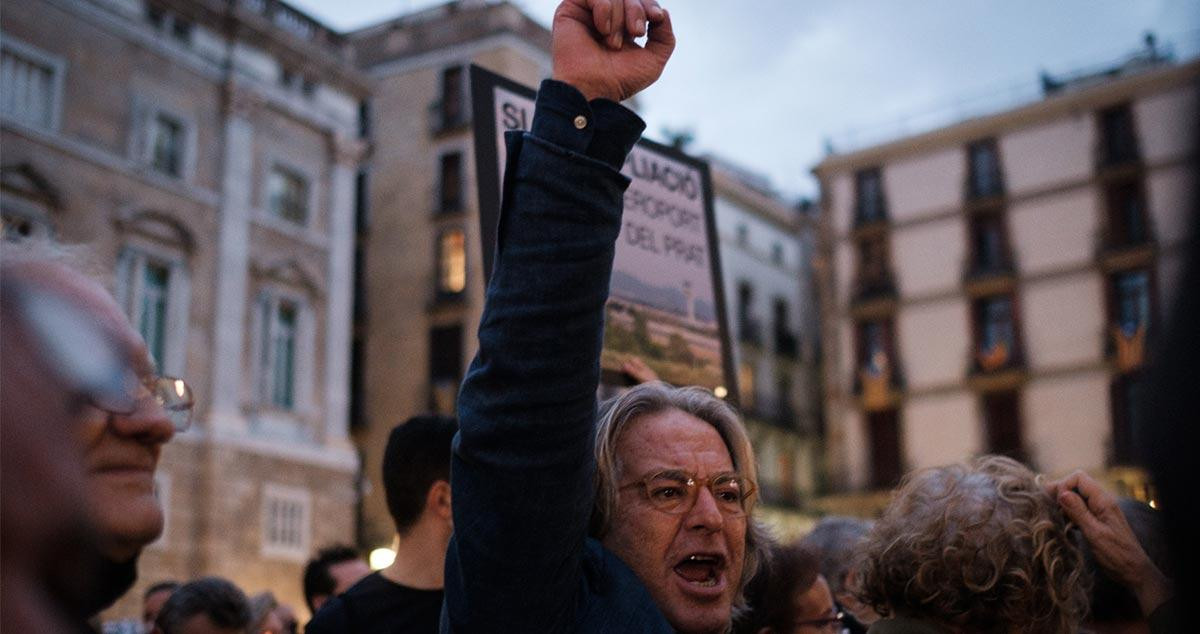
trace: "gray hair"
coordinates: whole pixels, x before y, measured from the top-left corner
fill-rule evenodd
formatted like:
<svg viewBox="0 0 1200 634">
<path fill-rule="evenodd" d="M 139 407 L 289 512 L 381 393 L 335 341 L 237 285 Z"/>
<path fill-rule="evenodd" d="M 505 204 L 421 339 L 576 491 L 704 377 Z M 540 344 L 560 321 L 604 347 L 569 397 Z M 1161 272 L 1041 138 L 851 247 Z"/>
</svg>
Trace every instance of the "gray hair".
<svg viewBox="0 0 1200 634">
<path fill-rule="evenodd" d="M 847 590 L 846 583 L 855 555 L 872 528 L 873 522 L 864 519 L 841 516 L 828 516 L 820 520 L 809 534 L 803 537 L 802 542 L 816 551 L 819 559 L 820 571 L 825 578 L 835 596 Z"/>
<path fill-rule="evenodd" d="M 596 431 L 595 453 L 596 471 L 596 491 L 590 529 L 590 535 L 600 540 L 609 532 L 616 505 L 620 459 L 617 453 L 617 441 L 624 431 L 635 419 L 673 409 L 679 410 L 709 424 L 717 430 L 729 452 L 734 469 L 740 476 L 756 484 L 757 472 L 754 453 L 746 428 L 733 408 L 704 388 L 694 386 L 677 388 L 660 381 L 654 381 L 636 386 L 603 404 Z M 769 533 L 752 515 L 758 497 L 756 492 L 746 500 L 747 522 L 744 563 L 735 604 L 740 607 L 743 602 L 742 590 L 765 559 L 769 540 Z"/>
</svg>

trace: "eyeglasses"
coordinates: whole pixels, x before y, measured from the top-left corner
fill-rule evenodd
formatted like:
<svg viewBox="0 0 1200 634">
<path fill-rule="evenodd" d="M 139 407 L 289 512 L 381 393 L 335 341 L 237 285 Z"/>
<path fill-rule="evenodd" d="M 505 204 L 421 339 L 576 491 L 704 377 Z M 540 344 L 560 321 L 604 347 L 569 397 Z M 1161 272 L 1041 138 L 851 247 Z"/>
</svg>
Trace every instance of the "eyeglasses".
<svg viewBox="0 0 1200 634">
<path fill-rule="evenodd" d="M 827 632 L 831 634 L 839 634 L 845 630 L 845 616 L 844 612 L 838 611 L 831 617 L 796 621 L 792 624 L 797 628 L 805 627 L 812 628 L 820 632 Z"/>
<path fill-rule="evenodd" d="M 194 403 L 192 390 L 183 380 L 175 377 L 149 376 L 139 378 L 127 353 L 116 344 L 111 336 L 74 302 L 56 293 L 20 280 L 5 280 L 3 291 L 5 304 L 13 306 L 40 351 L 71 396 L 101 412 L 126 416 L 135 414 L 149 399 L 161 406 L 177 431 L 183 431 L 190 425 Z"/>
<path fill-rule="evenodd" d="M 745 516 L 745 501 L 755 492 L 755 484 L 735 473 L 721 473 L 705 478 L 698 478 L 693 474 L 679 470 L 664 470 L 649 474 L 640 480 L 621 486 L 619 490 L 637 487 L 641 487 L 649 503 L 658 510 L 673 514 L 685 513 L 693 507 L 697 499 L 699 489 L 703 487 L 708 489 L 716 502 L 718 508 L 723 514 L 733 517 Z"/>
<path fill-rule="evenodd" d="M 143 409 L 148 403 L 152 402 L 163 410 L 177 432 L 185 431 L 190 427 L 195 403 L 191 388 L 183 379 L 167 376 L 146 376 L 140 382 L 136 397 L 123 404 L 118 405 L 93 402 L 88 403 L 95 410 L 94 414 L 102 415 L 105 419 L 109 415 L 132 416 Z M 87 418 L 86 410 L 83 415 Z"/>
</svg>

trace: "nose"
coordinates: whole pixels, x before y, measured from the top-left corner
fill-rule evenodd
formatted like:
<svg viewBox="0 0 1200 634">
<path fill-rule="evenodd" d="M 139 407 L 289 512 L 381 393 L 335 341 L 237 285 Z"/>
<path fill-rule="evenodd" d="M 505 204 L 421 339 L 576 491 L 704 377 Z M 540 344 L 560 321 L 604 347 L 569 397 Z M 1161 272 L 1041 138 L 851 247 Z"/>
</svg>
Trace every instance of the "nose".
<svg viewBox="0 0 1200 634">
<path fill-rule="evenodd" d="M 724 517 L 719 508 L 716 500 L 711 491 L 706 487 L 697 487 L 696 499 L 686 517 L 686 521 L 689 528 L 712 532 L 720 530 L 723 525 Z"/>
<path fill-rule="evenodd" d="M 134 412 L 127 414 L 112 414 L 110 421 L 111 428 L 119 436 L 136 440 L 145 444 L 160 445 L 169 441 L 173 436 L 175 432 L 174 426 L 161 405 L 152 398 L 142 398 Z"/>
</svg>

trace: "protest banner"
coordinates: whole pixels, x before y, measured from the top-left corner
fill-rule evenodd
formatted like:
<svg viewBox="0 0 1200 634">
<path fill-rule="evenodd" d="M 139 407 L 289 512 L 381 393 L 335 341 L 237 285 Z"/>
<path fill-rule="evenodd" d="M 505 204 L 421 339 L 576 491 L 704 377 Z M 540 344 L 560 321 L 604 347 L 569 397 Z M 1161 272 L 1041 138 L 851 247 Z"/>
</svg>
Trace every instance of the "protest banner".
<svg viewBox="0 0 1200 634">
<path fill-rule="evenodd" d="M 632 356 L 639 357 L 665 381 L 677 385 L 700 385 L 736 402 L 736 385 L 723 293 L 708 164 L 669 147 L 642 138 L 631 152 L 621 171 L 633 181 L 625 194 L 623 221 L 617 243 L 606 316 L 602 370 L 604 383 L 622 384 L 621 362 Z M 480 217 L 485 279 L 491 275 L 506 155 L 504 132 L 529 129 L 534 113 L 536 91 L 474 65 L 470 70 Z"/>
</svg>

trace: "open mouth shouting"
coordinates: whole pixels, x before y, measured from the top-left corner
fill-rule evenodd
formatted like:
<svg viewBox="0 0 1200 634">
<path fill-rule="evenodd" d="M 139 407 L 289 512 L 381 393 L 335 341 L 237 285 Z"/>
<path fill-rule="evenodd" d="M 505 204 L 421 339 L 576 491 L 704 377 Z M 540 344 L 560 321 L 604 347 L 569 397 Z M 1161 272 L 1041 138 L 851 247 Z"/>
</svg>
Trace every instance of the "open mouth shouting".
<svg viewBox="0 0 1200 634">
<path fill-rule="evenodd" d="M 719 597 L 724 593 L 726 582 L 725 572 L 727 565 L 726 559 L 723 555 L 711 553 L 693 553 L 680 560 L 674 567 L 676 578 L 686 593 L 703 598 Z"/>
</svg>

